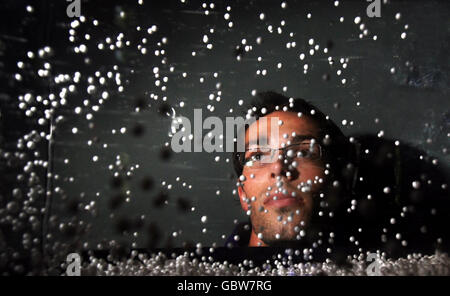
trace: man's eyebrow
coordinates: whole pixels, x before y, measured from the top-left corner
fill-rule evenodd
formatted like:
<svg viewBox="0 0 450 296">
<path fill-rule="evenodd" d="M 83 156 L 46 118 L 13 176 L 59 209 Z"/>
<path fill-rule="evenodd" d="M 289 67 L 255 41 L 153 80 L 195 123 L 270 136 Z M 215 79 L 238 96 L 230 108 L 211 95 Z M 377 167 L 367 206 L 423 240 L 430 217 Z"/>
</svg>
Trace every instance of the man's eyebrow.
<svg viewBox="0 0 450 296">
<path fill-rule="evenodd" d="M 317 141 L 317 138 L 315 136 L 307 134 L 303 135 L 297 135 L 293 137 L 290 141 L 293 142 L 300 142 L 306 140 L 311 140 L 313 139 Z"/>
<path fill-rule="evenodd" d="M 258 139 L 252 139 L 248 142 L 244 143 L 247 145 L 245 146 L 253 145 L 257 145 L 262 143 L 267 144 L 268 142 L 267 137 L 265 136 L 260 136 L 258 137 L 256 138 Z"/>
</svg>

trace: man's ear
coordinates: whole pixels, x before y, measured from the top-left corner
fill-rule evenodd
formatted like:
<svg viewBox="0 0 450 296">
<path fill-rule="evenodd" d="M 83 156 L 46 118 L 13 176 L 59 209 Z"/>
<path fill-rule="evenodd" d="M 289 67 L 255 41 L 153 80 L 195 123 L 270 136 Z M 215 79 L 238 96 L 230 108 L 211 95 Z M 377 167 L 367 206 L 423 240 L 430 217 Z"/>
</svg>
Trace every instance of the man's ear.
<svg viewBox="0 0 450 296">
<path fill-rule="evenodd" d="M 243 188 L 243 186 L 238 186 L 238 193 L 242 209 L 246 212 L 248 211 L 248 203 L 244 201 L 247 197 L 245 192 Z"/>
</svg>

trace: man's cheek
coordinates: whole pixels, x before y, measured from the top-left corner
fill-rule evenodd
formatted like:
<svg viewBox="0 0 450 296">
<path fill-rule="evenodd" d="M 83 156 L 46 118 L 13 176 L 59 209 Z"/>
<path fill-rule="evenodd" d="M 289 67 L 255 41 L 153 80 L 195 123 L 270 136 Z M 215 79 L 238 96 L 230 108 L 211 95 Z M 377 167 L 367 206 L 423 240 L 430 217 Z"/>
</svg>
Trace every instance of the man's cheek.
<svg viewBox="0 0 450 296">
<path fill-rule="evenodd" d="M 320 178 L 324 176 L 325 174 L 325 170 L 322 168 L 316 167 L 315 166 L 313 170 L 312 168 L 309 172 L 309 175 L 313 177 L 313 178 L 317 177 Z"/>
</svg>

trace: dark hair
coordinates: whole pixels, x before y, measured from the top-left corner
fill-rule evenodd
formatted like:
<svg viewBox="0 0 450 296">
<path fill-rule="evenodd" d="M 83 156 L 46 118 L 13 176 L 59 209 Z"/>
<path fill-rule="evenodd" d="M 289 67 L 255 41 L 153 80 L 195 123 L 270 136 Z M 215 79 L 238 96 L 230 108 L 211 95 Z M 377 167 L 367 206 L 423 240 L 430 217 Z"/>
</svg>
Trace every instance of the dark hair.
<svg viewBox="0 0 450 296">
<path fill-rule="evenodd" d="M 249 106 L 250 114 L 257 119 L 278 110 L 284 110 L 292 112 L 299 112 L 316 123 L 321 131 L 319 137 L 321 144 L 324 148 L 324 156 L 326 161 L 335 169 L 341 170 L 343 165 L 347 163 L 351 149 L 347 138 L 332 120 L 331 120 L 317 108 L 306 100 L 299 98 L 288 98 L 272 91 L 258 93 Z M 235 171 L 238 176 L 242 175 L 243 166 L 239 156 L 241 152 L 237 152 L 236 142 L 233 154 L 233 163 Z M 249 127 L 245 125 L 245 130 Z M 262 108 L 265 109 L 263 114 Z M 326 141 L 324 136 L 327 136 Z"/>
</svg>

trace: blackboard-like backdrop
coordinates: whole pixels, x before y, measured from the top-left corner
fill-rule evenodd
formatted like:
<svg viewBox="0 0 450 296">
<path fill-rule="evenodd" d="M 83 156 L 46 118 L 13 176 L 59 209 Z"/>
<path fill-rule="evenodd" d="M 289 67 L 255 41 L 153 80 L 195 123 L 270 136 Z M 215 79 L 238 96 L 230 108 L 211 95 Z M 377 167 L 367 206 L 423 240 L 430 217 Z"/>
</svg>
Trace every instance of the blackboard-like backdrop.
<svg viewBox="0 0 450 296">
<path fill-rule="evenodd" d="M 135 242 L 135 247 L 146 247 L 150 237 L 156 246 L 165 246 L 168 241 L 174 246 L 182 246 L 184 242 L 222 245 L 237 223 L 247 220 L 233 192 L 236 181 L 229 153 L 173 153 L 164 146 L 170 142 L 171 115 L 192 117 L 194 108 L 201 108 L 204 116 L 241 116 L 254 91 L 274 90 L 290 97 L 302 97 L 312 102 L 341 126 L 346 135 L 366 134 L 379 135 L 420 149 L 436 158 L 440 168 L 448 171 L 449 103 L 449 6 L 447 1 L 389 1 L 381 4 L 381 18 L 369 18 L 366 14 L 367 1 L 144 1 L 89 1 L 81 1 L 82 22 L 67 17 L 65 1 L 42 1 L 34 3 L 32 13 L 27 10 L 28 1 L 3 1 L 0 36 L 0 74 L 8 86 L 1 91 L 2 151 L 14 151 L 17 140 L 32 130 L 47 132 L 54 126 L 51 146 L 44 140 L 38 142 L 39 159 L 49 157 L 49 168 L 35 169 L 48 196 L 41 192 L 39 201 L 51 211 L 43 216 L 43 237 L 49 232 L 57 237 L 65 232 L 73 213 L 91 225 L 90 230 L 83 238 L 91 248 L 101 247 L 98 243 L 111 240 Z M 15 187 L 27 195 L 27 185 L 15 183 L 24 163 L 15 166 L 5 161 L 2 165 L 4 205 Z M 60 92 L 72 84 L 76 90 L 65 93 L 66 104 L 54 107 L 53 119 L 38 123 L 52 107 L 35 98 L 40 95 L 45 99 L 52 93 L 60 100 Z M 18 108 L 18 97 L 31 94 L 34 99 L 23 109 Z M 51 46 L 51 52 L 40 57 L 39 50 Z M 23 115 L 32 105 L 38 109 L 30 116 Z M 48 77 L 38 69 L 46 70 L 45 62 L 50 65 Z M 18 69 L 18 61 L 23 61 L 26 67 Z M 34 59 L 29 58 L 28 51 L 34 52 Z M 15 73 L 21 73 L 23 79 L 17 79 Z M 206 224 L 200 220 L 207 215 Z"/>
</svg>

